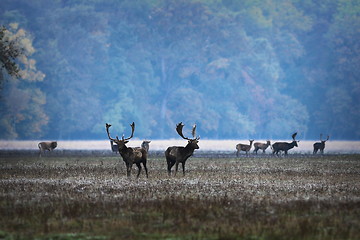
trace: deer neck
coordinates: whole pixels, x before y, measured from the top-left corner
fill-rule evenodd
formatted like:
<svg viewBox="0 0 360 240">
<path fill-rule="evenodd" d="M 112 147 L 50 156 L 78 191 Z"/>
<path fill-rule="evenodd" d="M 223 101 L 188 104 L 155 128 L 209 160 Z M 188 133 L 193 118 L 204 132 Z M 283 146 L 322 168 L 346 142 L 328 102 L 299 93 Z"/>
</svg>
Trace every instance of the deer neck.
<svg viewBox="0 0 360 240">
<path fill-rule="evenodd" d="M 183 155 L 187 156 L 191 156 L 193 153 L 195 149 L 190 145 L 192 144 L 188 144 L 184 147 L 183 151 Z"/>
</svg>

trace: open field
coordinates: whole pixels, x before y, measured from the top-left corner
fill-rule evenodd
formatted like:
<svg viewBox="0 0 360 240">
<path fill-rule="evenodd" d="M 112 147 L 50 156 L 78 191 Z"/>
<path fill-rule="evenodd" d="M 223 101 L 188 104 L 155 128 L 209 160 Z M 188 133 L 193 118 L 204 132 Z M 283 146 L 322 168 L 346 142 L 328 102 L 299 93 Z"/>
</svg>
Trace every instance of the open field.
<svg viewBox="0 0 360 240">
<path fill-rule="evenodd" d="M 119 156 L 94 157 L 50 156 L 41 158 L 24 156 L 0 157 L 0 239 L 206 239 L 250 239 L 254 240 L 277 239 L 360 239 L 360 154 L 342 154 L 321 156 L 303 155 L 290 155 L 286 157 L 258 156 L 235 158 L 204 157 L 191 158 L 187 161 L 185 177 L 180 172 L 176 177 L 167 175 L 164 157 L 152 157 L 148 160 L 149 178 L 142 172 L 139 179 L 135 179 L 135 167 L 130 179 L 126 178 L 125 167 Z"/>
<path fill-rule="evenodd" d="M 76 151 L 80 150 L 103 151 L 107 151 L 111 150 L 109 140 L 79 141 L 63 141 L 59 140 L 57 150 L 60 151 Z M 211 140 L 201 139 L 199 144 L 200 149 L 195 152 L 231 152 L 235 153 L 236 149 L 235 148 L 236 144 L 240 143 L 249 144 L 249 140 Z M 335 141 L 329 140 L 326 144 L 325 152 L 333 154 L 354 153 L 360 153 L 360 141 Z M 23 150 L 38 151 L 37 143 L 41 141 L 12 141 L 0 140 L 0 150 Z M 164 152 L 168 146 L 177 145 L 182 146 L 187 143 L 182 139 L 169 139 L 167 140 L 152 140 L 150 144 L 150 150 L 155 151 Z M 301 141 L 297 144 L 300 146 L 294 148 L 289 152 L 303 154 L 312 153 L 313 149 L 313 143 L 319 140 L 315 140 L 313 141 Z M 137 147 L 141 145 L 142 140 L 134 139 L 126 145 L 130 147 Z M 273 143 L 277 141 L 285 141 L 289 142 L 289 139 L 285 140 L 276 140 L 270 141 Z M 254 141 L 265 142 L 267 140 L 257 140 Z M 271 153 L 270 146 L 266 152 Z"/>
</svg>

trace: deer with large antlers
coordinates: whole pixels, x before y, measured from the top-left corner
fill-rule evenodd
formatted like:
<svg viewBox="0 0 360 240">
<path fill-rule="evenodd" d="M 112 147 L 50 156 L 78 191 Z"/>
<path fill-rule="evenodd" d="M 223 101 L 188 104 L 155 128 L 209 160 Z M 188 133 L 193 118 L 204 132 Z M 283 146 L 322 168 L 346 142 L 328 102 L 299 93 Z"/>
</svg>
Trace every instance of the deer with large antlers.
<svg viewBox="0 0 360 240">
<path fill-rule="evenodd" d="M 147 158 L 147 153 L 145 149 L 141 148 L 135 148 L 127 147 L 126 145 L 133 136 L 135 128 L 135 124 L 134 122 L 130 125 L 132 129 L 131 136 L 125 139 L 123 134 L 122 139 L 119 139 L 117 135 L 115 139 L 110 137 L 109 129 L 111 126 L 110 124 L 106 123 L 106 129 L 108 136 L 109 139 L 117 144 L 118 150 L 124 161 L 126 165 L 127 171 L 127 176 L 130 177 L 133 164 L 135 164 L 138 168 L 137 178 L 139 177 L 141 170 L 141 162 L 143 165 L 146 173 L 146 177 L 148 177 L 148 171 L 146 166 Z"/>
<path fill-rule="evenodd" d="M 252 144 L 254 140 L 249 140 L 250 144 L 251 145 L 243 144 L 237 144 L 236 147 L 237 153 L 236 151 L 236 156 L 238 157 L 241 151 L 245 151 L 247 156 L 248 154 L 248 153 L 250 150 L 252 146 Z"/>
<path fill-rule="evenodd" d="M 195 149 L 199 149 L 198 143 L 200 138 L 201 137 L 196 137 L 196 124 L 193 126 L 192 133 L 193 138 L 191 139 L 183 136 L 182 130 L 184 125 L 181 121 L 176 127 L 176 130 L 179 136 L 181 136 L 183 139 L 188 140 L 188 144 L 185 147 L 181 146 L 174 146 L 168 147 L 165 153 L 167 164 L 169 177 L 171 174 L 171 169 L 175 164 L 175 176 L 178 170 L 178 166 L 181 162 L 183 171 L 183 175 L 185 175 L 185 165 L 186 161 L 193 153 Z"/>
<path fill-rule="evenodd" d="M 313 154 L 316 154 L 319 149 L 320 151 L 321 155 L 322 154 L 324 153 L 325 143 L 328 139 L 329 141 L 329 135 L 328 135 L 326 140 L 322 140 L 322 134 L 320 134 L 320 142 L 317 142 L 313 144 L 313 149 L 314 147 Z"/>
<path fill-rule="evenodd" d="M 296 141 L 295 138 L 297 134 L 297 132 L 295 132 L 292 136 L 293 141 L 291 143 L 285 142 L 276 142 L 272 145 L 273 153 L 274 155 L 276 152 L 277 156 L 280 151 L 284 151 L 286 156 L 289 150 L 295 147 L 298 147 L 298 144 L 296 144 L 300 141 Z"/>
</svg>

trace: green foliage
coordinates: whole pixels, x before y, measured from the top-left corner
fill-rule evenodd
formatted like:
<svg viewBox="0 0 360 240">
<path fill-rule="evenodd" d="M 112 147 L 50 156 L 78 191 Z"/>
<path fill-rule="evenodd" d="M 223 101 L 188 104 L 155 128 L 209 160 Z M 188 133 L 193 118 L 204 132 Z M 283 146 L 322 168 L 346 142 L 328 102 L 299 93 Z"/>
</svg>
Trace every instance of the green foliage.
<svg viewBox="0 0 360 240">
<path fill-rule="evenodd" d="M 319 131 L 328 133 L 334 138 L 360 138 L 360 129 L 356 126 L 360 116 L 360 111 L 349 107 L 360 100 L 359 68 L 360 52 L 357 41 L 359 33 L 359 0 L 330 0 L 322 1 L 274 0 L 258 1 L 212 0 L 188 0 L 105 1 L 101 0 L 68 2 L 54 1 L 50 3 L 45 1 L 3 0 L 0 21 L 4 26 L 14 22 L 12 36 L 18 36 L 22 57 L 15 57 L 22 68 L 9 67 L 10 71 L 26 79 L 26 83 L 9 83 L 4 90 L 1 105 L 9 107 L 2 109 L 0 138 L 25 138 L 84 139 L 104 137 L 104 123 L 109 122 L 118 127 L 121 133 L 134 120 L 137 126 L 135 136 L 142 138 L 161 138 L 176 137 L 175 124 L 181 121 L 188 125 L 198 123 L 198 133 L 209 138 L 283 138 L 297 130 L 309 137 L 318 137 Z M 9 109 L 10 92 L 16 93 L 12 88 L 22 91 L 23 99 L 13 99 L 15 108 Z M 4 40 L 5 28 L 0 35 Z M 33 54 L 33 60 L 26 57 Z"/>
</svg>

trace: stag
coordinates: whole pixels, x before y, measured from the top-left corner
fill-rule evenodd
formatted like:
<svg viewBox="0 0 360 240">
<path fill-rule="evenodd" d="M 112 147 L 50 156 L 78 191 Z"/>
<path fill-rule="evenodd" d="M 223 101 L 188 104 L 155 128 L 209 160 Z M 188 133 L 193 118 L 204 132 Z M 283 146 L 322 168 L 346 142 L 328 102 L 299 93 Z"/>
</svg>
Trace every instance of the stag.
<svg viewBox="0 0 360 240">
<path fill-rule="evenodd" d="M 165 155 L 167 163 L 169 177 L 171 174 L 171 169 L 175 164 L 175 177 L 178 170 L 178 166 L 180 162 L 182 164 L 183 174 L 185 177 L 185 165 L 186 161 L 193 153 L 195 149 L 199 149 L 198 143 L 200 138 L 201 137 L 196 137 L 196 124 L 193 126 L 192 133 L 193 138 L 191 139 L 183 136 L 182 130 L 184 125 L 181 121 L 180 123 L 176 125 L 176 130 L 179 136 L 181 136 L 183 139 L 188 140 L 188 144 L 185 147 L 181 146 L 174 146 L 168 147 L 166 151 L 165 150 Z"/>
<path fill-rule="evenodd" d="M 252 144 L 254 140 L 249 140 L 250 144 L 251 145 L 242 144 L 238 144 L 236 145 L 236 149 L 237 151 L 236 156 L 239 156 L 239 154 L 241 151 L 245 151 L 247 156 L 248 154 L 248 153 L 250 150 L 252 146 Z"/>
<path fill-rule="evenodd" d="M 255 142 L 254 145 L 254 151 L 257 155 L 257 152 L 260 148 L 263 152 L 264 154 L 265 152 L 265 151 L 271 144 L 269 140 L 268 139 L 266 143 Z"/>
<path fill-rule="evenodd" d="M 285 142 L 276 142 L 272 145 L 273 153 L 274 155 L 276 152 L 277 156 L 280 151 L 284 151 L 286 156 L 288 152 L 288 151 L 294 147 L 298 147 L 298 146 L 297 142 L 300 142 L 298 141 L 296 141 L 295 138 L 297 134 L 297 132 L 295 132 L 292 136 L 293 141 L 291 143 Z"/>
<path fill-rule="evenodd" d="M 322 140 L 322 134 L 320 134 L 320 142 L 317 142 L 313 144 L 313 149 L 314 147 L 313 154 L 316 154 L 319 149 L 320 151 L 321 155 L 322 154 L 324 153 L 325 143 L 328 139 L 329 141 L 329 135 L 328 135 L 326 140 Z"/>
<path fill-rule="evenodd" d="M 109 140 L 110 140 L 116 143 L 118 148 L 118 151 L 122 157 L 124 162 L 125 162 L 127 170 L 127 176 L 130 177 L 133 164 L 135 163 L 138 168 L 137 178 L 139 177 L 141 170 L 141 162 L 143 165 L 146 173 L 146 177 L 148 177 L 148 171 L 146 166 L 147 158 L 147 153 L 145 149 L 141 148 L 135 148 L 127 147 L 126 145 L 133 136 L 135 128 L 135 126 L 134 122 L 130 125 L 132 129 L 131 136 L 125 139 L 123 134 L 122 139 L 119 139 L 117 135 L 115 139 L 110 137 L 109 129 L 111 126 L 110 124 L 106 123 L 106 129 L 108 136 Z"/>
<path fill-rule="evenodd" d="M 45 152 L 45 150 L 48 150 L 49 152 L 54 150 L 57 146 L 57 142 L 55 141 L 51 141 L 53 142 L 42 142 L 38 143 L 39 153 L 39 157 L 41 157 L 42 152 Z"/>
</svg>

